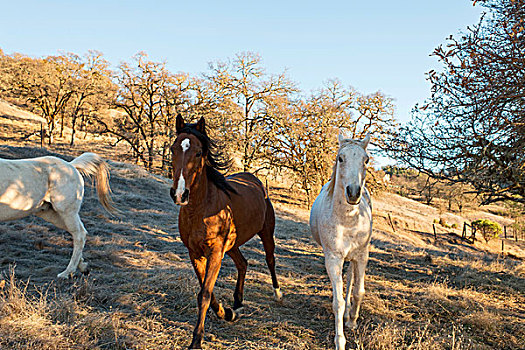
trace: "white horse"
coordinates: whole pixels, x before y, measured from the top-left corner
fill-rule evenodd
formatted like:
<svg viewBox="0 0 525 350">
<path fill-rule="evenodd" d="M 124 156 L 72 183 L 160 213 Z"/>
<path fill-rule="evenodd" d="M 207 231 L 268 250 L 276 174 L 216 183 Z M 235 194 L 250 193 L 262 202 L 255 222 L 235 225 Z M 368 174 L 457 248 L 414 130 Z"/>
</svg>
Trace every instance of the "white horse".
<svg viewBox="0 0 525 350">
<path fill-rule="evenodd" d="M 366 267 L 369 255 L 369 246 L 372 230 L 372 210 L 370 196 L 365 186 L 366 167 L 369 160 L 366 149 L 370 139 L 370 134 L 360 141 L 347 138 L 340 131 L 339 138 L 339 148 L 331 179 L 322 189 L 311 208 L 310 223 L 312 236 L 322 246 L 325 258 L 325 266 L 332 284 L 333 298 L 333 310 L 335 317 L 335 343 L 336 349 L 345 349 L 346 341 L 343 330 L 343 319 L 348 328 L 355 329 L 361 302 L 365 292 L 364 281 Z M 345 260 L 350 261 L 347 278 L 347 290 L 346 301 L 343 295 L 343 264 Z"/>
<path fill-rule="evenodd" d="M 110 197 L 109 176 L 108 166 L 101 157 L 93 153 L 85 153 L 69 163 L 56 157 L 49 156 L 31 159 L 9 160 L 0 158 L 0 222 L 18 219 L 31 215 L 38 216 L 60 228 L 68 231 L 73 237 L 73 251 L 71 259 L 66 269 L 58 274 L 58 278 L 66 278 L 78 268 L 82 272 L 86 271 L 87 264 L 82 257 L 82 252 L 85 242 L 87 232 L 79 216 L 79 212 L 84 194 L 84 181 L 82 175 L 95 177 L 99 200 L 105 209 L 112 213 L 116 213 Z"/>
</svg>

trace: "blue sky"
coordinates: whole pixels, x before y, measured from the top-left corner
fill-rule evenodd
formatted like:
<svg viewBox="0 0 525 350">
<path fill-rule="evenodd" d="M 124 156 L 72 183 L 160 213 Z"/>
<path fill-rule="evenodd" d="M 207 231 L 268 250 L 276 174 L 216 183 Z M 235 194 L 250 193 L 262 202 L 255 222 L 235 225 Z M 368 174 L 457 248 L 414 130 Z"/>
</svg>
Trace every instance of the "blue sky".
<svg viewBox="0 0 525 350">
<path fill-rule="evenodd" d="M 229 59 L 241 51 L 252 51 L 260 54 L 269 73 L 279 73 L 287 68 L 289 77 L 306 93 L 318 88 L 328 79 L 335 78 L 365 94 L 379 90 L 395 99 L 397 118 L 402 121 L 408 120 L 412 106 L 429 96 L 429 86 L 425 79 L 425 72 L 440 65 L 428 55 L 450 34 L 455 34 L 478 21 L 482 8 L 478 6 L 473 7 L 470 0 L 452 0 L 298 1 L 144 1 L 21 1 L 3 1 L 0 14 L 0 48 L 7 53 L 19 52 L 33 56 L 53 55 L 62 50 L 82 54 L 91 49 L 101 51 L 114 67 L 140 51 L 145 51 L 151 59 L 166 62 L 171 71 L 198 74 L 207 70 L 209 61 Z"/>
</svg>

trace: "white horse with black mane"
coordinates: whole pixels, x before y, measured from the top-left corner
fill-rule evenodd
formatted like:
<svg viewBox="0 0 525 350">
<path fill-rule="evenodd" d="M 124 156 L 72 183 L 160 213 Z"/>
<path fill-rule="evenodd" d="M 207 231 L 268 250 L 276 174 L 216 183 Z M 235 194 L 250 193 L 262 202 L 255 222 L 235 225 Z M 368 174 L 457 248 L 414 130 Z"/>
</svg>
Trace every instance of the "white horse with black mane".
<svg viewBox="0 0 525 350">
<path fill-rule="evenodd" d="M 369 134 L 362 140 L 355 140 L 345 137 L 342 131 L 339 136 L 339 149 L 331 178 L 329 182 L 323 186 L 311 209 L 310 224 L 312 235 L 317 242 L 322 246 L 325 258 L 325 266 L 332 284 L 333 298 L 333 310 L 335 317 L 335 343 L 336 349 L 345 349 L 346 341 L 343 330 L 343 320 L 350 329 L 355 329 L 361 302 L 365 292 L 364 281 L 366 267 L 369 255 L 369 247 L 372 231 L 372 209 L 370 196 L 365 186 L 366 167 L 369 161 L 366 149 L 370 139 Z M 345 260 L 350 261 L 347 278 L 347 290 L 346 301 L 343 295 L 343 265 Z"/>
<path fill-rule="evenodd" d="M 19 219 L 31 215 L 36 215 L 60 228 L 68 231 L 73 237 L 73 251 L 71 259 L 66 269 L 58 274 L 58 278 L 66 278 L 78 268 L 83 272 L 87 269 L 87 263 L 83 261 L 82 254 L 87 232 L 79 216 L 79 212 L 84 194 L 84 184 L 83 175 L 95 178 L 99 200 L 105 209 L 112 213 L 116 212 L 112 205 L 110 194 L 108 166 L 101 157 L 93 153 L 85 153 L 70 162 L 51 156 L 30 159 L 10 160 L 0 158 L 0 222 Z"/>
</svg>

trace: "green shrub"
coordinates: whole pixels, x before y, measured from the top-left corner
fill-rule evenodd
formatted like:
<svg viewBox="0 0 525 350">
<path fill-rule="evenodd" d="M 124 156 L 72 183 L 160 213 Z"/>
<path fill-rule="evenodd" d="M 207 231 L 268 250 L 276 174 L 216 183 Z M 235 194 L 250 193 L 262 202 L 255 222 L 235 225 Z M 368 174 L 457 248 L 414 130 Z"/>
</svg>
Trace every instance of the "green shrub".
<svg viewBox="0 0 525 350">
<path fill-rule="evenodd" d="M 440 218 L 439 220 L 439 224 L 444 227 L 446 228 L 450 228 L 450 225 L 444 220 L 446 219 Z"/>
<path fill-rule="evenodd" d="M 470 224 L 478 231 L 480 231 L 484 238 L 486 242 L 490 241 L 491 239 L 498 238 L 500 233 L 502 232 L 502 228 L 501 227 L 498 223 L 488 220 L 484 219 L 480 219 L 473 222 Z"/>
<path fill-rule="evenodd" d="M 450 226 L 455 229 L 459 226 L 455 223 L 454 223 Z"/>
</svg>

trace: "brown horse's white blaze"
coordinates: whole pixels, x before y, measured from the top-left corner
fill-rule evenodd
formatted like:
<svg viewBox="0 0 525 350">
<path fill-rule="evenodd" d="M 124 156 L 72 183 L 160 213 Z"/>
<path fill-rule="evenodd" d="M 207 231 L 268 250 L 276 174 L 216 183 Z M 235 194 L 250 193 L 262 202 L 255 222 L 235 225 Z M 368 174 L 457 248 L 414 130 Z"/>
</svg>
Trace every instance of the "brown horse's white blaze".
<svg viewBox="0 0 525 350">
<path fill-rule="evenodd" d="M 188 205 L 189 189 L 186 185 L 186 181 L 184 177 L 184 168 L 182 165 L 179 173 L 180 173 L 178 179 L 177 186 L 172 194 L 172 197 L 177 205 Z M 190 148 L 191 142 L 188 137 L 181 142 L 180 146 L 182 150 L 182 161 L 184 165 L 184 155 L 188 150 Z M 177 177 L 174 176 L 175 180 Z"/>
<path fill-rule="evenodd" d="M 180 115 L 177 118 L 177 138 L 172 146 L 173 185 L 169 192 L 174 202 L 181 206 L 179 213 L 179 229 L 181 238 L 187 249 L 201 288 L 198 298 L 198 319 L 194 330 L 190 349 L 198 349 L 202 348 L 206 312 L 210 306 L 219 318 L 232 321 L 238 318 L 236 314 L 242 307 L 245 276 L 248 263 L 239 248 L 255 235 L 259 235 L 262 241 L 273 284 L 275 296 L 279 301 L 282 297 L 275 271 L 274 244 L 275 213 L 262 183 L 254 175 L 247 173 L 238 173 L 225 178 L 219 171 L 226 168 L 226 163 L 220 161 L 215 144 L 206 134 L 204 118 L 195 124 L 186 124 Z M 225 307 L 216 300 L 213 290 L 225 254 L 231 257 L 238 271 L 233 307 Z"/>
</svg>

